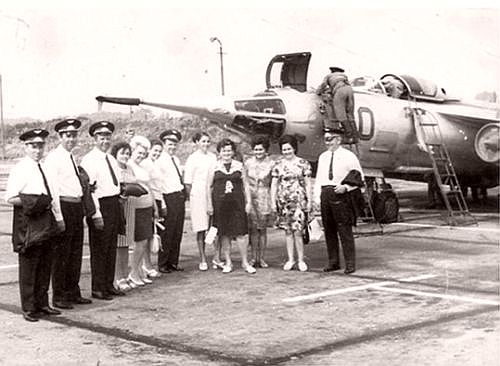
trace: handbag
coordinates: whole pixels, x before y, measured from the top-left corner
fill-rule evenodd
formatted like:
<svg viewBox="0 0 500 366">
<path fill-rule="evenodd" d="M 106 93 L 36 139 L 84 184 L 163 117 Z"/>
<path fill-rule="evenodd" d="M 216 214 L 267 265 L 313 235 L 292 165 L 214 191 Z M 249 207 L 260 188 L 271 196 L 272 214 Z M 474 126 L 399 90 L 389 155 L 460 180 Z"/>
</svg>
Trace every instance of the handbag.
<svg viewBox="0 0 500 366">
<path fill-rule="evenodd" d="M 308 224 L 308 229 L 310 240 L 316 241 L 321 239 L 322 235 L 323 235 L 323 231 L 320 224 L 319 225 L 319 221 L 315 216 Z"/>
<path fill-rule="evenodd" d="M 154 233 L 152 238 L 150 242 L 150 251 L 155 254 L 162 250 L 162 246 L 161 239 L 160 235 L 157 232 L 156 226 L 158 225 L 159 227 L 164 229 L 163 225 L 157 222 L 155 222 L 154 229 Z"/>
<path fill-rule="evenodd" d="M 148 193 L 147 191 L 141 184 L 137 183 L 121 183 L 121 195 L 126 196 L 128 196 L 139 197 Z"/>
<path fill-rule="evenodd" d="M 205 237 L 205 244 L 209 245 L 213 244 L 217 235 L 218 231 L 218 230 L 215 226 L 211 226 L 208 231 Z"/>
</svg>

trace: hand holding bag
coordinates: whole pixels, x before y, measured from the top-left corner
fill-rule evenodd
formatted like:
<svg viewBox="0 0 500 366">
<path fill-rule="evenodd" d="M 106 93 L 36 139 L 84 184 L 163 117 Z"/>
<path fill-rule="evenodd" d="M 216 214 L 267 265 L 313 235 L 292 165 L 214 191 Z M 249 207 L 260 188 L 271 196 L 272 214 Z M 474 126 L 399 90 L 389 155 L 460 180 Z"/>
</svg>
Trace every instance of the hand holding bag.
<svg viewBox="0 0 500 366">
<path fill-rule="evenodd" d="M 154 229 L 154 233 L 150 243 L 150 249 L 151 253 L 155 254 L 162 250 L 162 247 L 161 238 L 157 232 L 156 226 L 159 225 L 160 229 L 164 229 L 163 225 L 162 225 L 155 220 Z"/>
</svg>

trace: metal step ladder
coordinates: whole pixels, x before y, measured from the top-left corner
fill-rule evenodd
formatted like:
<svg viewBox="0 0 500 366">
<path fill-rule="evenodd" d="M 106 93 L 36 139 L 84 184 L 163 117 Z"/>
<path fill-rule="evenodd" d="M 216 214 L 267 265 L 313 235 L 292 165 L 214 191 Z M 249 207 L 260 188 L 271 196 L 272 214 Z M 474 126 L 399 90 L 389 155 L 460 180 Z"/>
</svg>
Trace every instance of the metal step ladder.
<svg viewBox="0 0 500 366">
<path fill-rule="evenodd" d="M 418 141 L 422 149 L 427 152 L 432 162 L 434 177 L 441 194 L 446 210 L 445 220 L 450 226 L 468 225 L 473 224 L 477 225 L 477 221 L 470 213 L 461 189 L 447 149 L 444 142 L 439 125 L 438 120 L 434 114 L 427 110 L 417 107 L 411 107 L 410 109 L 413 116 Z"/>
</svg>

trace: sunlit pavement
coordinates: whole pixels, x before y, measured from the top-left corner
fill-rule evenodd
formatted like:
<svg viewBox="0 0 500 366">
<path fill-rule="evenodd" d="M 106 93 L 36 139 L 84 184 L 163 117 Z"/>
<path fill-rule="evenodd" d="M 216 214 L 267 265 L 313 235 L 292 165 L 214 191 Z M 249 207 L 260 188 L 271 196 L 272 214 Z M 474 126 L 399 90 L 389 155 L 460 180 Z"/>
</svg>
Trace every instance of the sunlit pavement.
<svg viewBox="0 0 500 366">
<path fill-rule="evenodd" d="M 222 274 L 219 270 L 199 271 L 196 244 L 187 220 L 180 264 L 186 271 L 163 275 L 151 285 L 145 286 L 111 302 L 99 301 L 67 311 L 63 315 L 33 324 L 26 323 L 20 315 L 17 275 L 17 259 L 10 249 L 10 215 L 8 207 L 0 206 L 0 316 L 4 336 L 0 342 L 0 364 L 130 364 L 215 365 L 238 364 L 337 365 L 497 365 L 500 355 L 497 347 L 500 341 L 499 292 L 499 220 L 496 212 L 477 214 L 479 226 L 450 228 L 434 216 L 402 210 L 405 222 L 383 226 L 383 235 L 357 237 L 357 272 L 346 277 L 342 272 L 322 273 L 326 254 L 323 240 L 306 245 L 306 261 L 311 269 L 307 272 L 282 271 L 285 258 L 284 234 L 271 228 L 269 232 L 269 247 L 266 258 L 271 268 L 258 270 L 254 276 L 241 270 L 237 250 L 233 247 L 234 273 Z M 83 294 L 88 297 L 90 284 L 88 262 L 85 258 L 82 283 Z"/>
</svg>

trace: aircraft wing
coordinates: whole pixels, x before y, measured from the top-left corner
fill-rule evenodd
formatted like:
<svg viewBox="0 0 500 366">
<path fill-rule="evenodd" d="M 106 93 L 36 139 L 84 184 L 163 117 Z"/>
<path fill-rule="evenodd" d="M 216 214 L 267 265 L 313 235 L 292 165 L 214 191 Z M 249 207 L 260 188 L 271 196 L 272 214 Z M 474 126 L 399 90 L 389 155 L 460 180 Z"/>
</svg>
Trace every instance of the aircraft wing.
<svg viewBox="0 0 500 366">
<path fill-rule="evenodd" d="M 232 109 L 221 107 L 210 108 L 206 107 L 159 103 L 149 102 L 136 98 L 99 96 L 95 98 L 99 103 L 99 111 L 104 103 L 108 103 L 134 106 L 145 105 L 185 113 L 196 115 L 207 119 L 211 122 L 242 136 L 248 137 L 251 133 L 262 131 L 262 129 L 269 129 L 274 132 L 284 127 L 286 119 L 284 114 L 266 113 Z"/>
<path fill-rule="evenodd" d="M 235 116 L 231 111 L 220 108 L 215 108 L 211 110 L 206 107 L 188 106 L 150 102 L 144 101 L 138 98 L 118 97 L 113 97 L 99 96 L 95 98 L 99 103 L 100 109 L 103 103 L 108 103 L 135 106 L 144 105 L 191 114 L 206 118 L 213 122 L 223 125 L 229 125 L 234 120 Z"/>
</svg>

